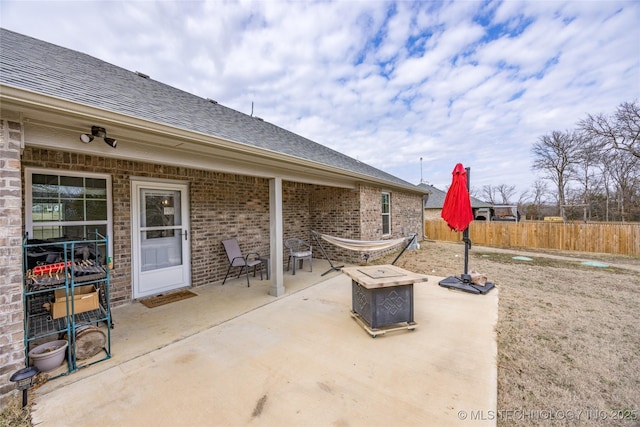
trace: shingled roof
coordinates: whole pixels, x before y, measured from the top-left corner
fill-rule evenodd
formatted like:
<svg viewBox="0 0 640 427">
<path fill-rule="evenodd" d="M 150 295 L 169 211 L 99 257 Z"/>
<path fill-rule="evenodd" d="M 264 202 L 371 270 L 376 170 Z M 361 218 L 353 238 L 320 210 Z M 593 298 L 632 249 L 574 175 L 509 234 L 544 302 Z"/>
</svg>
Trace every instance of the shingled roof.
<svg viewBox="0 0 640 427">
<path fill-rule="evenodd" d="M 88 55 L 0 28 L 0 84 L 9 86 L 97 108 L 227 140 L 240 144 L 278 153 L 363 175 L 421 192 L 420 188 L 399 178 L 275 125 L 154 80 L 139 73 L 130 71 Z"/>
<path fill-rule="evenodd" d="M 440 209 L 443 207 L 445 198 L 447 193 L 429 184 L 425 183 L 422 183 L 418 186 L 430 195 L 427 200 L 424 207 L 427 209 Z M 492 207 L 492 204 L 478 199 L 470 195 L 471 208 Z"/>
</svg>

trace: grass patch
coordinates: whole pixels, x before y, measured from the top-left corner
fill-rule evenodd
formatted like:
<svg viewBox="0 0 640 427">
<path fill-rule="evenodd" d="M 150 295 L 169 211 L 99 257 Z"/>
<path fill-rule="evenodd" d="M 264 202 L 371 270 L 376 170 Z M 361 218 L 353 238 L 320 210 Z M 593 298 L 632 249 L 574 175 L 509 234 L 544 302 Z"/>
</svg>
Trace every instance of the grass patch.
<svg viewBox="0 0 640 427">
<path fill-rule="evenodd" d="M 578 269 L 584 271 L 600 270 L 606 272 L 620 274 L 632 274 L 634 271 L 630 269 L 608 265 L 607 267 L 595 267 L 582 264 L 582 261 L 577 261 L 566 259 L 550 258 L 546 256 L 533 256 L 531 261 L 525 261 L 514 259 L 519 254 L 515 253 L 480 252 L 474 252 L 472 255 L 473 258 L 480 258 L 498 263 L 507 264 L 521 264 L 530 266 L 533 265 L 540 267 L 560 268 L 565 269 Z"/>
<path fill-rule="evenodd" d="M 32 427 L 30 416 L 28 409 L 23 410 L 16 399 L 16 400 L 9 403 L 0 413 L 0 427 Z"/>
</svg>

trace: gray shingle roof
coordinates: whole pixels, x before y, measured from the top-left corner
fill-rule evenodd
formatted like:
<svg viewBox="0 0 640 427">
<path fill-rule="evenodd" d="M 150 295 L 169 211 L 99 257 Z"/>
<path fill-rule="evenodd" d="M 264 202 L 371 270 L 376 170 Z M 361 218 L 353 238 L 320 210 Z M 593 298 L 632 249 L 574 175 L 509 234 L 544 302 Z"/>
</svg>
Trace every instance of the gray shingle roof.
<svg viewBox="0 0 640 427">
<path fill-rule="evenodd" d="M 424 190 L 429 193 L 428 199 L 425 205 L 425 208 L 430 209 L 440 209 L 443 207 L 445 198 L 447 193 L 431 185 L 424 183 L 417 185 Z M 493 206 L 491 204 L 480 200 L 470 195 L 470 199 L 472 208 L 489 207 Z"/>
<path fill-rule="evenodd" d="M 378 169 L 287 130 L 213 102 L 116 66 L 88 55 L 16 33 L 5 29 L 0 29 L 0 83 L 86 105 L 228 140 L 284 154 L 353 172 L 419 191 L 419 187 Z"/>
</svg>

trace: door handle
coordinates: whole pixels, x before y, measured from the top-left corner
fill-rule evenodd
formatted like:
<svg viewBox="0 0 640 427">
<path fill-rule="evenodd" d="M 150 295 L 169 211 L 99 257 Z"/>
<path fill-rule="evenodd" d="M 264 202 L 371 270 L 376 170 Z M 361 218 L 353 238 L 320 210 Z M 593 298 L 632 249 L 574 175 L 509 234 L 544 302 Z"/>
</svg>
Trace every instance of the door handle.
<svg viewBox="0 0 640 427">
<path fill-rule="evenodd" d="M 188 240 L 188 230 L 184 230 L 184 237 L 185 241 Z"/>
</svg>

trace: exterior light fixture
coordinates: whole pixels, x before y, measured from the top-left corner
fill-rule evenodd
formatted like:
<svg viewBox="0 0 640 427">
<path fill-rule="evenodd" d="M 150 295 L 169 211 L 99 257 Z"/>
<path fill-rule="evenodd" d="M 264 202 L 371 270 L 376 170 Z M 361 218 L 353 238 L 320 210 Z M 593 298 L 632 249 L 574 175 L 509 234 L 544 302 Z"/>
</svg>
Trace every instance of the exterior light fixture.
<svg viewBox="0 0 640 427">
<path fill-rule="evenodd" d="M 117 140 L 105 136 L 104 139 L 105 143 L 113 148 L 116 148 L 117 142 Z"/>
<path fill-rule="evenodd" d="M 116 139 L 111 138 L 107 137 L 107 134 L 105 128 L 96 126 L 92 126 L 91 130 L 91 134 L 80 134 L 80 140 L 84 143 L 89 143 L 96 137 L 103 138 L 106 144 L 112 147 L 112 148 L 116 148 L 117 143 Z"/>
<path fill-rule="evenodd" d="M 23 393 L 22 398 L 22 409 L 27 405 L 27 390 L 32 386 L 35 375 L 39 372 L 38 368 L 34 367 L 27 367 L 17 371 L 10 377 L 10 381 L 15 382 L 17 390 L 22 390 Z"/>
</svg>

